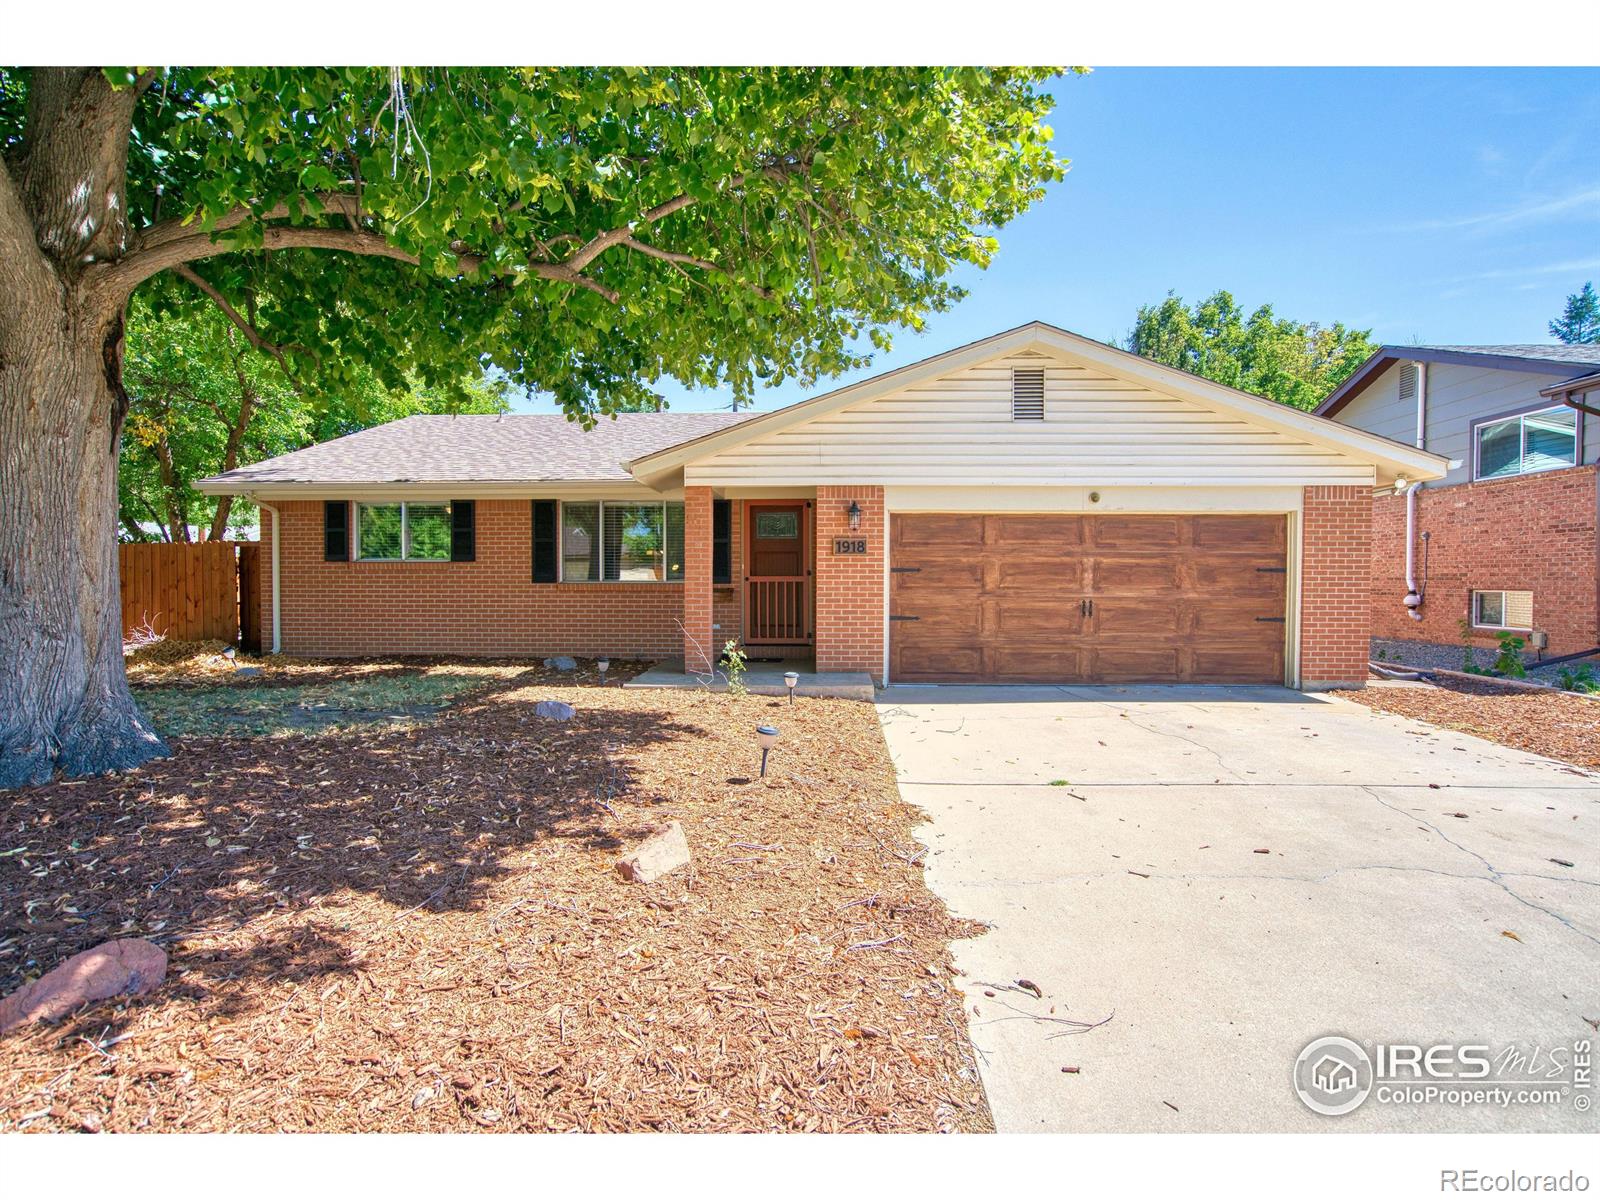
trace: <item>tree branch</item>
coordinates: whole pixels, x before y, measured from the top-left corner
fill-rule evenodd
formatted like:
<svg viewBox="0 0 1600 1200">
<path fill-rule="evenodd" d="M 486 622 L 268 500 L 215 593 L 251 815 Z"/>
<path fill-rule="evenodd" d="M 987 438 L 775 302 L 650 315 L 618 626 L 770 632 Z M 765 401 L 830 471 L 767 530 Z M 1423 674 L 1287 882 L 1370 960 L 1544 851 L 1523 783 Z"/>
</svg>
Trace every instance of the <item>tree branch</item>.
<svg viewBox="0 0 1600 1200">
<path fill-rule="evenodd" d="M 763 299 L 772 300 L 776 297 L 770 288 L 737 279 L 731 272 L 712 262 L 691 255 L 663 250 L 630 237 L 625 239 L 619 244 L 641 254 L 677 265 L 689 265 L 701 270 L 718 274 L 752 291 Z"/>
<path fill-rule="evenodd" d="M 273 357 L 286 374 L 293 378 L 293 373 L 286 360 L 286 354 L 293 352 L 309 356 L 320 370 L 321 358 L 313 349 L 297 344 L 280 344 L 269 341 L 213 286 L 184 262 L 172 268 L 173 272 L 190 283 L 214 302 L 227 318 L 239 329 L 254 348 Z"/>
</svg>

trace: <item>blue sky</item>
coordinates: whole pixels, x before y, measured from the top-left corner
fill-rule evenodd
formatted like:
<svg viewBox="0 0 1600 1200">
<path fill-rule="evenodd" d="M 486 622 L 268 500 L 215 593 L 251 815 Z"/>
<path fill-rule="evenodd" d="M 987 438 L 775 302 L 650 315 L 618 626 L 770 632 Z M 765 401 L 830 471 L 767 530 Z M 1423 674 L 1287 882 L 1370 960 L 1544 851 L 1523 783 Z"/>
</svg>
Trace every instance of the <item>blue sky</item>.
<svg viewBox="0 0 1600 1200">
<path fill-rule="evenodd" d="M 1548 342 L 1547 323 L 1584 281 L 1600 274 L 1600 69 L 1106 69 L 1055 85 L 1054 144 L 1072 167 L 1040 204 L 999 233 L 1000 251 L 990 270 L 961 273 L 970 294 L 953 312 L 932 318 L 924 334 L 897 333 L 893 352 L 877 356 L 871 369 L 809 391 L 790 385 L 757 393 L 757 409 L 774 408 L 1038 318 L 1105 341 L 1125 335 L 1139 306 L 1174 290 L 1190 301 L 1225 287 L 1249 308 L 1270 302 L 1281 316 L 1369 328 L 1381 342 Z M 663 381 L 658 387 L 681 412 L 724 407 L 728 398 Z M 549 412 L 538 398 L 517 407 Z"/>
</svg>

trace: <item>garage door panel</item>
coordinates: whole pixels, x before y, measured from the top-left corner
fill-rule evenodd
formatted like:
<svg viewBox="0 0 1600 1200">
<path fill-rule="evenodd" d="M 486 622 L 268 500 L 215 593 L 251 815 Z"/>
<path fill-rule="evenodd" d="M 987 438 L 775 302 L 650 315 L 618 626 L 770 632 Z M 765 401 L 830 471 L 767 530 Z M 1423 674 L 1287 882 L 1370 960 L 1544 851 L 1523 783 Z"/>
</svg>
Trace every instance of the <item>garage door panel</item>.
<svg viewBox="0 0 1600 1200">
<path fill-rule="evenodd" d="M 1076 596 L 1084 585 L 1085 565 L 1083 558 L 1062 556 L 1046 558 L 1029 556 L 1008 557 L 1002 558 L 990 558 L 987 585 L 990 590 L 1011 590 L 1039 592 L 1049 595 L 1064 589 L 1073 589 Z"/>
<path fill-rule="evenodd" d="M 1085 677 L 1084 652 L 1077 648 L 1050 648 L 1033 651 L 1021 648 L 1000 647 L 989 650 L 988 674 L 995 678 L 1024 682 L 1052 682 Z"/>
<path fill-rule="evenodd" d="M 1190 631 L 1198 637 L 1265 643 L 1283 631 L 1282 608 L 1246 596 L 1213 603 L 1187 602 L 1183 607 L 1188 611 Z M 1269 624 L 1273 626 L 1271 630 L 1261 628 Z"/>
<path fill-rule="evenodd" d="M 1275 565 L 1269 560 L 1253 556 L 1244 562 L 1224 557 L 1193 558 L 1190 562 L 1191 579 L 1196 589 L 1214 592 L 1225 591 L 1249 596 L 1281 599 L 1286 594 L 1286 574 L 1280 558 Z"/>
<path fill-rule="evenodd" d="M 974 559 L 940 561 L 921 556 L 916 571 L 899 573 L 894 576 L 894 586 L 897 594 L 916 595 L 923 593 L 943 594 L 955 589 L 968 589 L 981 588 L 984 577 L 983 562 Z"/>
<path fill-rule="evenodd" d="M 1197 648 L 1192 651 L 1191 681 L 1235 683 L 1282 683 L 1284 665 L 1282 648 L 1241 645 L 1236 647 L 1213 647 Z"/>
<path fill-rule="evenodd" d="M 1228 551 L 1245 551 L 1254 550 L 1281 551 L 1285 548 L 1286 528 L 1282 518 L 1273 516 L 1244 517 L 1234 516 L 1200 516 L 1191 517 L 1192 545 L 1198 549 Z"/>
<path fill-rule="evenodd" d="M 1286 520 L 1280 517 L 1145 514 L 1071 517 L 1027 514 L 899 514 L 893 520 L 892 566 L 919 569 L 891 573 L 891 612 L 919 619 L 891 624 L 891 671 L 905 682 L 1282 682 L 1285 658 L 1284 639 Z"/>
<path fill-rule="evenodd" d="M 1088 676 L 1091 682 L 1118 683 L 1182 681 L 1180 649 L 1174 646 L 1123 645 L 1098 646 L 1090 651 Z"/>
<path fill-rule="evenodd" d="M 989 627 L 991 633 L 1010 639 L 1027 639 L 1041 645 L 1047 645 L 1064 638 L 1081 636 L 1086 619 L 1077 604 L 1064 607 L 1060 603 L 1018 601 L 1002 599 L 986 602 L 993 614 L 993 620 Z"/>
<path fill-rule="evenodd" d="M 932 682 L 969 680 L 976 681 L 984 678 L 983 650 L 974 643 L 963 646 L 953 646 L 935 655 L 909 646 L 898 649 L 894 657 L 893 667 L 896 679 L 907 682 L 925 681 Z"/>
<path fill-rule="evenodd" d="M 1097 596 L 1120 593 L 1174 593 L 1181 590 L 1181 572 L 1182 560 L 1172 555 L 1143 557 L 1110 557 L 1097 555 L 1093 558 L 1092 579 L 1093 594 Z"/>
<path fill-rule="evenodd" d="M 1168 600 L 1125 598 L 1097 598 L 1094 602 L 1094 619 L 1097 636 L 1118 638 L 1137 637 L 1168 637 L 1186 633 L 1185 606 Z"/>
<path fill-rule="evenodd" d="M 1141 551 L 1173 550 L 1183 544 L 1186 518 L 1177 516 L 1102 516 L 1092 520 L 1092 539 L 1095 546 L 1101 549 L 1133 549 Z"/>
<path fill-rule="evenodd" d="M 1076 517 L 1029 515 L 993 515 L 986 518 L 985 545 L 989 547 L 1031 546 L 1040 544 L 1065 548 L 1082 546 L 1084 539 L 1084 518 Z"/>
<path fill-rule="evenodd" d="M 904 514 L 893 517 L 893 534 L 896 544 L 904 547 L 937 546 L 941 545 L 968 547 L 981 544 L 983 536 L 984 517 L 980 514 Z"/>
</svg>

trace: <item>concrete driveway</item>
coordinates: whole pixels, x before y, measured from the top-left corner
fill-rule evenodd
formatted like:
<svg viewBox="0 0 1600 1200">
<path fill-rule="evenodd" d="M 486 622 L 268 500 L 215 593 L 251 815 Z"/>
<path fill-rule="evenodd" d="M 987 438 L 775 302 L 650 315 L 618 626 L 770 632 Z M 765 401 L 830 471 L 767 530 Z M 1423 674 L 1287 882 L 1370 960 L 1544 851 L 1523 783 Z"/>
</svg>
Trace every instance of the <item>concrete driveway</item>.
<svg viewBox="0 0 1600 1200">
<path fill-rule="evenodd" d="M 1290 1085 L 1295 1057 L 1312 1038 L 1337 1032 L 1363 1043 L 1441 1042 L 1550 1050 L 1600 1038 L 1585 1018 L 1600 1020 L 1600 776 L 1340 700 L 1272 688 L 904 688 L 880 692 L 878 708 L 905 798 L 927 811 L 928 880 L 956 914 L 992 923 L 988 933 L 955 945 L 974 1043 L 998 1127 L 1003 1131 L 1595 1130 L 1600 1124 L 1574 1091 L 1556 1104 L 1502 1107 L 1367 1102 L 1346 1117 L 1319 1116 L 1304 1107 Z M 1034 981 L 1045 998 L 994 986 Z M 1045 1017 L 1105 1023 L 1088 1032 Z"/>
</svg>

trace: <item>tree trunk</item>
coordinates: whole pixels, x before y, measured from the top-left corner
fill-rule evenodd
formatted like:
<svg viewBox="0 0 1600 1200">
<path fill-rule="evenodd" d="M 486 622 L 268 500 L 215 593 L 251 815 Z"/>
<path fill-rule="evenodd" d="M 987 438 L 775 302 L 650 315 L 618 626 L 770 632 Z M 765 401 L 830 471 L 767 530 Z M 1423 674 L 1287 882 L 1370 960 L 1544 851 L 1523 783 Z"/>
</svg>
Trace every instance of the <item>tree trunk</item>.
<svg viewBox="0 0 1600 1200">
<path fill-rule="evenodd" d="M 127 686 L 122 655 L 116 520 L 118 449 L 127 398 L 121 383 L 125 290 L 92 283 L 98 265 L 116 259 L 126 247 L 125 170 L 136 88 L 115 89 L 93 68 L 37 68 L 30 72 L 25 137 L 0 160 L 0 789 L 48 782 L 56 771 L 78 776 L 134 767 L 168 750 L 137 708 Z"/>
<path fill-rule="evenodd" d="M 38 276 L 17 281 L 0 256 L 0 290 L 16 283 L 54 311 L 32 311 L 24 322 L 11 319 L 0 304 L 0 789 L 44 783 L 57 771 L 76 776 L 130 768 L 168 751 L 136 706 L 127 686 L 122 653 L 116 526 L 118 445 L 126 402 L 121 386 L 122 305 L 65 282 L 42 287 Z"/>
</svg>

